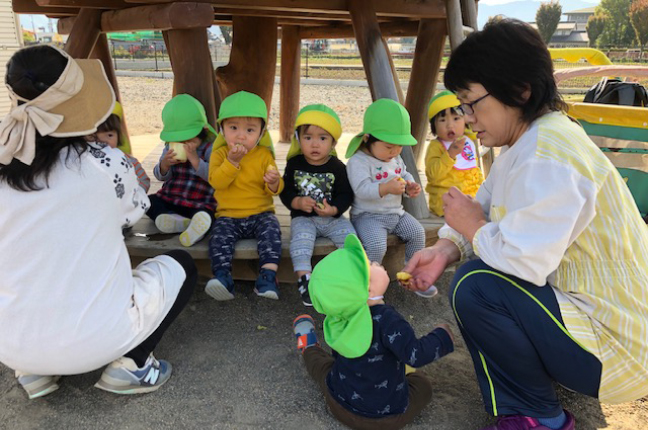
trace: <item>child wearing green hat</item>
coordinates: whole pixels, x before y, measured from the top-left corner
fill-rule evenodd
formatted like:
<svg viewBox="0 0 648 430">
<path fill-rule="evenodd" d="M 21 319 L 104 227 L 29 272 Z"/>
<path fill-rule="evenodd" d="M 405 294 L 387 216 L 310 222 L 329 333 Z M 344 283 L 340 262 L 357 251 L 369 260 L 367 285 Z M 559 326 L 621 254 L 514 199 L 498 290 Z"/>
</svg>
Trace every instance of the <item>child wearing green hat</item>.
<svg viewBox="0 0 648 430">
<path fill-rule="evenodd" d="M 379 99 L 370 105 L 364 115 L 363 130 L 351 140 L 346 155 L 349 160 L 347 164 L 347 172 L 355 196 L 351 211 L 351 220 L 366 250 L 370 261 L 381 263 L 387 249 L 387 235 L 393 233 L 406 243 L 405 257 L 407 262 L 415 252 L 423 248 L 425 244 L 425 231 L 421 224 L 403 209 L 402 196 L 416 197 L 421 191 L 421 187 L 407 171 L 405 164 L 400 155 L 403 146 L 413 146 L 418 142 L 411 134 L 411 129 L 409 113 L 401 104 L 390 99 Z"/>
<path fill-rule="evenodd" d="M 477 149 L 474 143 L 467 134 L 473 134 L 466 126 L 463 112 L 460 107 L 460 102 L 454 93 L 444 90 L 433 97 L 430 103 L 428 113 L 432 133 L 437 137 L 429 143 L 425 158 L 426 174 L 428 182 L 426 187 L 429 197 L 429 207 L 438 216 L 444 216 L 442 196 L 452 187 L 456 187 L 465 194 L 474 197 L 484 179 L 476 160 Z"/>
<path fill-rule="evenodd" d="M 215 142 L 210 161 L 209 182 L 213 187 L 217 205 L 216 218 L 212 229 L 209 250 L 213 277 L 206 285 L 205 292 L 216 300 L 222 301 L 234 299 L 234 285 L 231 273 L 235 242 L 240 239 L 253 238 L 258 241 L 257 247 L 261 268 L 255 284 L 255 293 L 262 297 L 278 300 L 279 294 L 276 273 L 281 255 L 281 232 L 279 222 L 275 214 L 273 198 L 281 192 L 284 184 L 276 166 L 272 141 L 266 129 L 267 119 L 267 108 L 264 100 L 255 94 L 240 91 L 225 98 L 220 107 L 218 121 L 221 131 Z"/>
<path fill-rule="evenodd" d="M 339 116 L 330 108 L 322 104 L 307 105 L 300 110 L 296 120 L 295 131 L 287 157 L 287 164 L 283 178 L 285 187 L 280 196 L 283 204 L 291 210 L 291 233 L 290 252 L 294 270 L 298 277 L 298 288 L 304 305 L 312 306 L 308 291 L 309 280 L 312 269 L 311 261 L 316 237 L 326 237 L 331 239 L 336 247 L 342 248 L 346 235 L 356 232 L 349 220 L 343 215 L 353 202 L 353 193 L 347 177 L 345 164 L 336 157 L 334 147 L 342 132 Z"/>
<path fill-rule="evenodd" d="M 324 338 L 332 350 L 332 357 L 318 346 L 313 320 L 309 315 L 301 315 L 294 320 L 293 327 L 308 373 L 318 384 L 332 413 L 340 422 L 354 429 L 399 429 L 412 421 L 432 399 L 432 387 L 430 379 L 421 372 L 406 373 L 406 366 L 421 367 L 453 351 L 453 337 L 447 324 L 438 325 L 428 334 L 418 339 L 409 323 L 392 307 L 384 303 L 383 296 L 388 287 L 389 277 L 384 268 L 377 263 L 370 263 L 357 236 L 348 234 L 344 247 L 333 252 L 317 264 L 311 276 L 310 293 L 315 310 L 326 315 L 323 326 Z"/>
<path fill-rule="evenodd" d="M 146 214 L 153 219 L 158 229 L 165 233 L 181 233 L 180 242 L 185 246 L 190 246 L 202 239 L 209 230 L 216 204 L 213 195 L 213 190 L 208 181 L 209 161 L 216 132 L 208 122 L 204 108 L 198 100 L 187 94 L 180 94 L 172 98 L 164 107 L 162 113 L 163 129 L 159 137 L 166 142 L 158 164 L 154 167 L 154 176 L 159 180 L 164 182 L 161 189 L 154 195 L 149 195 L 151 207 Z"/>
</svg>

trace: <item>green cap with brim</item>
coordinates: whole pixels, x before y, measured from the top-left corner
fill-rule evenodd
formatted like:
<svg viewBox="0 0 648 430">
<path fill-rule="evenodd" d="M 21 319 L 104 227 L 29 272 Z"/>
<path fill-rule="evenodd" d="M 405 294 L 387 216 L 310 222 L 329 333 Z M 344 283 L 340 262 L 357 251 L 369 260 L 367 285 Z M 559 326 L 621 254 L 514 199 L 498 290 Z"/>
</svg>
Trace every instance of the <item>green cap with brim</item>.
<svg viewBox="0 0 648 430">
<path fill-rule="evenodd" d="M 320 261 L 315 267 L 311 275 L 309 286 L 309 292 L 314 307 L 317 312 L 327 315 L 324 321 L 324 337 L 329 346 L 343 356 L 349 358 L 356 358 L 365 354 L 368 350 L 372 341 L 373 326 L 371 313 L 367 302 L 369 295 L 369 261 L 360 241 L 356 235 L 350 234 L 346 237 L 344 247 L 333 252 Z"/>
<path fill-rule="evenodd" d="M 231 118 L 240 117 L 259 118 L 264 121 L 264 128 L 263 133 L 257 145 L 268 148 L 274 157 L 275 153 L 272 140 L 267 130 L 267 119 L 268 115 L 265 101 L 257 95 L 246 91 L 240 91 L 227 97 L 222 101 L 217 122 L 220 126 L 224 120 Z M 213 151 L 227 144 L 222 133 L 217 136 L 213 146 Z"/>
<path fill-rule="evenodd" d="M 417 140 L 411 135 L 411 125 L 409 113 L 400 103 L 390 99 L 379 99 L 372 103 L 367 109 L 364 116 L 363 127 L 363 131 L 355 136 L 350 142 L 346 154 L 346 158 L 350 158 L 359 148 L 365 134 L 369 134 L 381 141 L 392 144 L 404 146 L 413 146 L 417 144 Z"/>
<path fill-rule="evenodd" d="M 182 142 L 193 138 L 199 135 L 204 128 L 211 134 L 209 141 L 213 141 L 217 134 L 213 127 L 208 122 L 204 107 L 197 99 L 188 94 L 179 94 L 172 98 L 164 107 L 162 111 L 162 119 L 164 127 L 160 135 L 161 140 L 168 142 Z"/>
<path fill-rule="evenodd" d="M 330 108 L 323 104 L 314 104 L 303 107 L 298 114 L 295 125 L 295 132 L 291 140 L 291 144 L 286 159 L 288 160 L 293 157 L 302 153 L 300 144 L 296 136 L 298 127 L 305 125 L 315 125 L 327 131 L 333 138 L 336 143 L 338 141 L 342 133 L 341 121 L 336 113 Z M 330 155 L 337 155 L 333 147 Z"/>
</svg>

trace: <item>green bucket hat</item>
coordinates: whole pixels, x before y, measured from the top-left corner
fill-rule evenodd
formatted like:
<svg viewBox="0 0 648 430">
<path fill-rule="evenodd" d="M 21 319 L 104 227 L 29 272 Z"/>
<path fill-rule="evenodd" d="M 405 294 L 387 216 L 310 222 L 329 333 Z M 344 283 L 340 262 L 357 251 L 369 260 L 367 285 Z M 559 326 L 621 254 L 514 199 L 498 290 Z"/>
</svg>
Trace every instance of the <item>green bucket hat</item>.
<svg viewBox="0 0 648 430">
<path fill-rule="evenodd" d="M 302 125 L 315 125 L 327 131 L 333 138 L 336 143 L 342 134 L 341 122 L 337 114 L 330 108 L 323 104 L 312 104 L 304 107 L 300 110 L 295 123 L 295 132 L 291 140 L 291 144 L 286 159 L 288 160 L 293 157 L 302 153 L 300 145 L 296 135 L 298 127 Z M 335 149 L 332 149 L 331 154 L 336 155 Z"/>
<path fill-rule="evenodd" d="M 179 94 L 172 98 L 164 107 L 162 111 L 162 119 L 164 127 L 160 135 L 161 140 L 168 142 L 180 142 L 191 139 L 199 135 L 202 129 L 206 128 L 211 134 L 211 140 L 216 137 L 216 132 L 212 126 L 208 123 L 204 107 L 197 99 L 188 94 Z"/>
<path fill-rule="evenodd" d="M 447 90 L 443 90 L 434 96 L 431 100 L 429 105 L 428 114 L 428 119 L 430 120 L 440 112 L 446 109 L 460 106 L 460 102 L 457 97 L 453 92 Z"/>
<path fill-rule="evenodd" d="M 273 158 L 275 154 L 272 140 L 267 130 L 267 120 L 268 116 L 266 103 L 262 98 L 255 94 L 244 91 L 239 91 L 227 97 L 222 101 L 217 122 L 220 126 L 223 120 L 236 117 L 244 117 L 259 118 L 263 120 L 265 125 L 262 136 L 257 144 L 266 147 L 272 152 Z M 227 144 L 224 137 L 221 132 L 217 137 L 213 147 L 213 151 Z"/>
<path fill-rule="evenodd" d="M 367 301 L 369 297 L 369 262 L 361 243 L 357 236 L 350 233 L 345 240 L 344 248 L 334 251 L 319 262 L 312 272 L 309 284 L 309 292 L 314 307 L 317 312 L 327 315 L 324 321 L 324 337 L 329 346 L 343 356 L 349 358 L 358 358 L 367 352 L 371 344 L 373 329 L 372 317 Z"/>
<path fill-rule="evenodd" d="M 379 99 L 372 103 L 367 109 L 364 115 L 363 126 L 363 131 L 355 136 L 350 142 L 346 154 L 346 158 L 350 158 L 358 149 L 365 134 L 369 134 L 384 142 L 397 145 L 408 146 L 413 146 L 417 144 L 417 140 L 411 135 L 411 125 L 409 113 L 400 103 L 390 99 Z"/>
</svg>

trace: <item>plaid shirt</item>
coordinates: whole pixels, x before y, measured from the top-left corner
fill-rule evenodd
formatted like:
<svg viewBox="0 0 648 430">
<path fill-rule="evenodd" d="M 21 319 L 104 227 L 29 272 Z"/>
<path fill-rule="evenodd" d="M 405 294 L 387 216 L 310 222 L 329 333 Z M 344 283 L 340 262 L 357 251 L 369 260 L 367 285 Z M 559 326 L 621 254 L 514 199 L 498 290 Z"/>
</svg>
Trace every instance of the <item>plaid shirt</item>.
<svg viewBox="0 0 648 430">
<path fill-rule="evenodd" d="M 197 208 L 206 210 L 213 214 L 216 208 L 216 202 L 214 198 L 214 191 L 207 181 L 197 175 L 190 162 L 170 166 L 171 178 L 165 181 L 164 185 L 157 193 L 159 198 L 171 204 L 191 208 Z M 209 163 L 209 149 L 211 149 L 212 142 L 203 142 L 197 150 L 198 156 L 203 160 Z"/>
</svg>

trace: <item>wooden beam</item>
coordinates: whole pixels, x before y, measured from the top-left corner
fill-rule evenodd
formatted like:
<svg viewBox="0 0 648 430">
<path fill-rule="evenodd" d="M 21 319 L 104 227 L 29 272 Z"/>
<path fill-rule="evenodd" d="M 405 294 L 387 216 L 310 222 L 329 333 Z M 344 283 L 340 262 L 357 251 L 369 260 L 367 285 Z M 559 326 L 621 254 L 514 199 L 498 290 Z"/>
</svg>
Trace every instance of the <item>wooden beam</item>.
<svg viewBox="0 0 648 430">
<path fill-rule="evenodd" d="M 300 29 L 295 26 L 282 26 L 281 61 L 280 102 L 280 142 L 291 142 L 294 128 L 295 120 L 299 110 L 300 90 L 301 43 L 299 35 Z"/>
<path fill-rule="evenodd" d="M 276 71 L 277 49 L 277 20 L 272 18 L 248 17 L 234 17 L 233 18 L 233 38 L 229 64 L 216 70 L 221 96 L 224 98 L 233 93 L 242 90 L 254 93 L 264 99 L 269 109 L 271 105 L 272 93 Z"/>
<path fill-rule="evenodd" d="M 174 29 L 166 31 L 168 43 L 168 50 L 174 74 L 174 94 L 190 94 L 202 103 L 205 108 L 208 120 L 211 125 L 216 125 L 216 115 L 213 79 L 213 69 L 208 42 L 207 29 L 203 28 L 194 28 L 192 29 Z"/>
<path fill-rule="evenodd" d="M 418 143 L 413 149 L 416 162 L 423 156 L 422 150 L 428 130 L 428 104 L 435 91 L 445 44 L 446 25 L 445 20 L 437 19 L 433 20 L 425 19 L 420 23 L 415 52 L 405 106 L 409 110 L 412 126 L 412 135 L 417 139 Z"/>
<path fill-rule="evenodd" d="M 447 29 L 450 41 L 451 50 L 453 50 L 464 40 L 463 31 L 462 14 L 460 0 L 446 0 L 447 16 Z"/>
<path fill-rule="evenodd" d="M 163 30 L 208 27 L 212 25 L 213 15 L 212 7 L 208 4 L 179 2 L 163 5 L 154 5 L 104 12 L 101 21 L 101 27 L 103 32 L 111 32 L 145 30 Z"/>
<path fill-rule="evenodd" d="M 476 31 L 478 26 L 477 17 L 476 0 L 461 0 L 462 9 L 463 21 L 466 25 Z"/>
<path fill-rule="evenodd" d="M 389 60 L 389 64 L 391 69 L 392 75 L 398 96 L 398 100 L 401 104 L 405 105 L 405 99 L 400 82 L 396 68 L 386 39 L 383 35 L 382 41 L 384 48 L 388 55 L 387 56 Z"/>
<path fill-rule="evenodd" d="M 69 35 L 73 27 L 74 23 L 76 19 L 76 15 L 72 17 L 68 17 L 59 19 L 57 22 L 57 32 L 62 35 Z"/>
<path fill-rule="evenodd" d="M 369 84 L 373 100 L 388 98 L 399 102 L 399 96 L 390 64 L 389 53 L 384 44 L 371 0 L 349 0 L 349 10 L 351 14 L 356 38 Z M 403 199 L 404 209 L 417 219 L 428 218 L 429 214 L 425 193 L 421 193 L 415 198 Z M 411 147 L 405 146 L 400 154 L 409 172 L 417 183 L 421 183 L 413 153 Z"/>
<path fill-rule="evenodd" d="M 101 26 L 100 22 L 101 18 L 102 10 L 98 9 L 87 9 L 83 8 L 74 23 L 67 41 L 65 45 L 65 51 L 74 58 L 88 58 L 92 51 L 101 33 Z"/>
<path fill-rule="evenodd" d="M 305 39 L 332 38 L 354 38 L 355 34 L 352 26 L 348 25 L 343 25 L 336 24 L 319 27 L 311 28 L 302 28 L 300 31 L 300 38 Z M 418 21 L 399 21 L 397 22 L 386 22 L 380 24 L 381 34 L 385 37 L 407 37 L 416 36 L 418 31 Z"/>
<path fill-rule="evenodd" d="M 40 14 L 70 16 L 79 14 L 79 8 L 53 7 L 43 7 L 38 5 L 35 0 L 12 0 L 12 9 L 15 14 Z"/>
<path fill-rule="evenodd" d="M 214 12 L 217 17 L 222 15 L 233 16 L 251 16 L 275 18 L 279 19 L 284 18 L 298 18 L 304 20 L 312 20 L 345 21 L 350 22 L 351 20 L 349 13 L 325 13 L 307 12 L 285 11 L 253 10 L 250 9 L 214 7 Z M 389 20 L 394 18 L 385 18 Z"/>
<path fill-rule="evenodd" d="M 72 8 L 86 8 L 109 9 L 118 9 L 132 7 L 132 3 L 128 3 L 123 0 L 102 0 L 98 1 L 94 0 L 36 0 L 36 3 L 41 6 L 46 7 L 52 7 L 52 6 Z"/>
<path fill-rule="evenodd" d="M 202 3 L 208 3 L 215 7 L 227 7 L 245 9 L 305 12 L 342 13 L 348 12 L 347 0 L 239 0 L 218 1 L 208 0 L 196 0 Z M 443 0 L 373 0 L 373 5 L 377 16 L 389 16 L 423 18 L 440 18 L 445 17 L 445 8 Z M 129 3 L 170 3 L 176 0 L 125 0 Z"/>
</svg>

